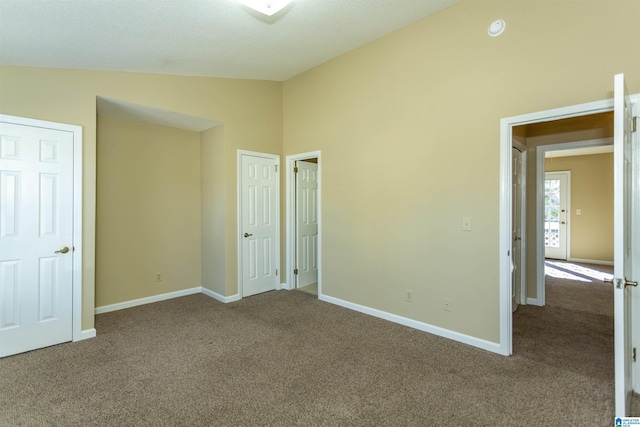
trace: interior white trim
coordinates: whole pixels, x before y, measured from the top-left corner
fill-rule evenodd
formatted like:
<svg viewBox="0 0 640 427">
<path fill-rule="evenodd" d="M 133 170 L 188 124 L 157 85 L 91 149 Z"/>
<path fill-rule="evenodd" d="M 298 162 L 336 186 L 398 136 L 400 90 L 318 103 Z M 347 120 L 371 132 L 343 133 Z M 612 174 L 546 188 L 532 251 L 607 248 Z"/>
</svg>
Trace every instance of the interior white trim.
<svg viewBox="0 0 640 427">
<path fill-rule="evenodd" d="M 0 114 L 0 121 L 19 125 L 43 128 L 69 132 L 73 135 L 73 242 L 72 303 L 72 341 L 78 341 L 83 339 L 82 334 L 82 290 L 83 258 L 82 235 L 83 227 L 82 204 L 83 182 L 83 131 L 81 126 L 7 115 Z"/>
<path fill-rule="evenodd" d="M 516 126 L 534 123 L 550 121 L 611 111 L 613 107 L 613 99 L 599 101 L 504 118 L 500 122 L 500 149 L 499 210 L 499 257 L 500 333 L 500 354 L 511 355 L 513 351 L 512 343 L 511 270 L 511 234 L 512 230 L 511 217 L 512 213 L 511 188 L 512 173 L 511 150 L 513 145 L 512 128 Z M 544 245 L 541 249 L 537 244 L 536 259 L 544 259 Z M 535 305 L 545 304 L 537 298 L 530 302 Z M 527 303 L 532 299 L 528 298 Z"/>
<path fill-rule="evenodd" d="M 98 307 L 95 308 L 95 314 L 100 314 L 120 310 L 157 302 L 175 298 L 195 294 L 203 292 L 201 287 L 194 287 L 187 289 L 161 294 L 122 302 Z"/>
<path fill-rule="evenodd" d="M 201 291 L 203 294 L 223 303 L 227 303 L 234 302 L 240 300 L 240 298 L 239 294 L 237 294 L 229 296 L 224 296 L 208 289 L 203 287 L 202 286 Z"/>
<path fill-rule="evenodd" d="M 500 149 L 499 244 L 500 322 L 500 354 L 512 355 L 512 326 L 510 260 L 511 230 L 511 163 L 512 127 L 521 125 L 612 111 L 613 107 L 613 99 L 599 101 L 500 119 Z M 633 324 L 640 328 L 640 296 L 633 305 L 633 311 L 637 319 Z M 541 249 L 538 243 L 537 248 L 537 258 L 542 266 L 542 275 L 544 272 L 544 244 Z M 640 94 L 631 95 L 631 101 L 635 106 L 637 115 L 637 106 L 640 102 Z M 637 231 L 634 241 L 634 247 L 640 247 L 640 231 Z M 635 272 L 640 271 L 640 260 L 636 259 L 632 267 Z M 526 298 L 528 304 L 539 305 L 537 299 Z M 636 189 L 635 200 L 640 207 L 640 191 Z M 634 363 L 634 375 L 640 379 L 640 370 L 636 368 Z M 635 143 L 640 144 L 638 140 L 639 136 L 636 131 Z M 632 345 L 636 347 L 640 344 L 634 341 Z M 540 278 L 540 268 L 537 274 Z M 640 159 L 636 159 L 639 166 Z M 640 212 L 636 211 L 639 217 Z"/>
<path fill-rule="evenodd" d="M 492 352 L 502 354 L 500 344 L 481 339 L 471 336 L 446 329 L 426 323 L 418 321 L 380 310 L 325 295 L 319 295 L 319 299 L 323 301 L 376 317 L 399 324 L 429 333 L 486 350 Z"/>
<path fill-rule="evenodd" d="M 238 300 L 243 298 L 243 259 L 242 246 L 243 242 L 242 235 L 242 202 L 241 198 L 242 182 L 242 156 L 250 156 L 266 158 L 275 160 L 278 169 L 277 178 L 277 191 L 276 212 L 275 217 L 279 219 L 276 224 L 276 265 L 280 268 L 280 201 L 280 156 L 272 154 L 239 149 L 237 151 L 237 176 L 236 180 L 237 187 L 236 191 L 237 199 L 237 256 L 238 280 L 237 284 L 238 290 L 237 292 Z M 279 290 L 280 284 L 279 278 L 274 289 Z M 282 277 L 281 271 L 279 276 Z"/>
<path fill-rule="evenodd" d="M 82 330 L 79 338 L 74 340 L 75 341 L 79 341 L 87 339 L 94 338 L 96 335 L 96 329 L 94 328 L 90 328 L 92 329 Z"/>
<path fill-rule="evenodd" d="M 604 265 L 613 266 L 615 262 L 611 261 L 597 260 L 587 259 L 575 258 L 571 258 L 567 260 L 568 262 L 585 263 L 589 264 Z"/>
<path fill-rule="evenodd" d="M 293 248 L 295 248 L 295 212 L 294 193 L 295 189 L 293 183 L 294 174 L 293 170 L 296 161 L 313 158 L 317 158 L 318 164 L 318 198 L 317 202 L 318 216 L 318 247 L 317 251 L 318 263 L 318 296 L 322 296 L 322 171 L 321 151 L 313 151 L 309 152 L 286 156 L 285 163 L 285 231 L 286 235 L 285 239 L 286 243 L 285 254 L 285 273 L 283 277 L 286 281 L 283 285 L 283 289 L 291 290 L 296 288 L 296 279 L 293 273 L 295 262 L 295 254 Z"/>
</svg>

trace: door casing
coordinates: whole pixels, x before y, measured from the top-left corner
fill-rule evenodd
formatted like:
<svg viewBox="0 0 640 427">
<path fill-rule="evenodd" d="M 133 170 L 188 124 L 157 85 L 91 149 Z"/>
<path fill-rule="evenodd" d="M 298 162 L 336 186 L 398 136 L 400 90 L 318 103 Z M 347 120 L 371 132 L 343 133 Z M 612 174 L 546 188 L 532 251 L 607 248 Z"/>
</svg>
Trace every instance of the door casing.
<svg viewBox="0 0 640 427">
<path fill-rule="evenodd" d="M 322 197 L 322 171 L 321 150 L 286 156 L 285 165 L 285 198 L 286 196 L 285 209 L 286 251 L 285 255 L 286 259 L 285 266 L 286 274 L 283 275 L 286 281 L 283 285 L 283 288 L 290 290 L 297 288 L 294 274 L 295 262 L 295 240 L 296 236 L 295 203 L 295 185 L 294 181 L 295 177 L 293 170 L 296 161 L 313 158 L 317 158 L 318 164 L 318 198 L 317 202 L 318 218 L 318 245 L 317 252 L 318 274 L 318 296 L 322 296 Z"/>
<path fill-rule="evenodd" d="M 513 144 L 512 132 L 513 127 L 535 123 L 544 122 L 613 111 L 613 99 L 598 101 L 520 115 L 500 119 L 500 166 L 499 195 L 499 262 L 500 334 L 499 353 L 505 355 L 511 355 L 513 351 L 512 333 L 511 271 L 512 205 L 511 195 L 512 181 L 511 151 Z M 540 147 L 536 150 L 538 184 L 544 176 L 544 152 L 563 144 Z M 538 239 L 536 259 L 544 260 L 544 248 L 542 232 L 543 225 L 538 215 L 536 239 Z M 544 269 L 538 266 L 538 284 L 537 305 L 544 305 Z M 640 300 L 633 305 L 633 312 L 640 317 Z M 632 103 L 637 105 L 640 101 L 640 93 L 631 96 Z M 634 260 L 634 271 L 640 270 L 640 260 Z M 640 236 L 634 235 L 634 244 L 639 245 Z M 635 369 L 633 377 L 640 377 L 640 373 Z M 542 197 L 538 191 L 538 207 Z M 636 348 L 639 343 L 635 341 L 631 344 Z M 632 324 L 640 326 L 640 319 Z M 636 189 L 635 200 L 639 196 Z M 540 286 L 540 277 L 542 277 L 542 286 Z"/>
<path fill-rule="evenodd" d="M 600 139 L 596 139 L 563 143 L 538 146 L 536 149 L 536 188 L 542 189 L 536 193 L 536 233 L 535 237 L 536 241 L 536 298 L 527 297 L 526 303 L 538 306 L 544 306 L 546 302 L 546 297 L 544 273 L 545 248 L 544 243 L 544 194 L 545 166 L 544 164 L 547 152 L 552 151 L 559 151 L 567 149 L 575 149 L 611 145 L 613 144 L 613 138 L 604 138 Z M 568 239 L 567 246 L 567 259 L 570 259 L 570 239 Z M 571 231 L 567 229 L 568 234 Z"/>
<path fill-rule="evenodd" d="M 73 248 L 72 261 L 73 265 L 72 278 L 72 342 L 94 337 L 95 329 L 88 330 L 85 334 L 82 330 L 82 276 L 83 272 L 82 257 L 83 252 L 82 239 L 82 193 L 83 189 L 82 164 L 83 155 L 82 150 L 83 135 L 81 126 L 60 123 L 21 117 L 0 114 L 0 121 L 11 124 L 70 132 L 73 136 Z"/>
</svg>

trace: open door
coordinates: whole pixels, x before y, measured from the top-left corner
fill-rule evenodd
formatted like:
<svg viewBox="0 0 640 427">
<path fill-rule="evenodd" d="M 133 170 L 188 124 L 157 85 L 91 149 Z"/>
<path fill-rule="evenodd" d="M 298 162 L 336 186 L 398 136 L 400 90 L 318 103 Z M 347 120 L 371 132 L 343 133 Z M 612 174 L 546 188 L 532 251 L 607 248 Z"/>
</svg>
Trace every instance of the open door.
<svg viewBox="0 0 640 427">
<path fill-rule="evenodd" d="M 631 360 L 632 356 L 631 341 L 631 293 L 637 285 L 637 278 L 631 277 L 632 246 L 631 199 L 633 193 L 632 172 L 632 107 L 627 91 L 623 74 L 617 74 L 614 80 L 614 264 L 614 301 L 615 375 L 615 405 L 616 417 L 623 417 L 629 415 L 631 391 Z"/>
<path fill-rule="evenodd" d="M 296 243 L 297 287 L 301 288 L 318 282 L 317 248 L 318 230 L 317 200 L 318 184 L 318 167 L 317 163 L 301 160 L 296 162 L 294 170 L 296 177 L 296 217 L 297 231 Z"/>
</svg>

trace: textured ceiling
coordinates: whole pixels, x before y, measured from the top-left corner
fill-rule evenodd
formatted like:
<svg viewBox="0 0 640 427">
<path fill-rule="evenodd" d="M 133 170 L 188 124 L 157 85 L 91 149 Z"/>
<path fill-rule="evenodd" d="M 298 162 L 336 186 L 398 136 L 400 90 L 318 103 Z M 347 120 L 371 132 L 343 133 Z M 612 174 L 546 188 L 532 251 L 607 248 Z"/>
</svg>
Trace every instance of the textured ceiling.
<svg viewBox="0 0 640 427">
<path fill-rule="evenodd" d="M 232 0 L 0 0 L 0 64 L 41 67 L 124 71 L 282 81 L 412 23 L 453 4 L 459 0 L 296 0 L 276 15 L 268 18 Z"/>
</svg>

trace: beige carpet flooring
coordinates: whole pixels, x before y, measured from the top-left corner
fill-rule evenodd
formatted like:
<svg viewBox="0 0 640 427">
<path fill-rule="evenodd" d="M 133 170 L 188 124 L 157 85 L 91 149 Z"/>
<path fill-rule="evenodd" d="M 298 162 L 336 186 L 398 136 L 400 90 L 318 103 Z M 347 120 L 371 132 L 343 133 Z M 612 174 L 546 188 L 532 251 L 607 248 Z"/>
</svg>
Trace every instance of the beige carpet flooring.
<svg viewBox="0 0 640 427">
<path fill-rule="evenodd" d="M 521 306 L 514 315 L 514 356 L 504 357 L 326 303 L 304 292 L 282 291 L 267 293 L 225 305 L 203 295 L 195 295 L 96 316 L 97 338 L 60 345 L 0 360 L 0 426 L 438 426 L 443 425 L 506 426 L 613 426 L 612 290 L 608 285 L 594 282 L 551 281 L 547 286 L 547 307 Z M 487 316 L 482 307 L 468 315 Z"/>
</svg>

